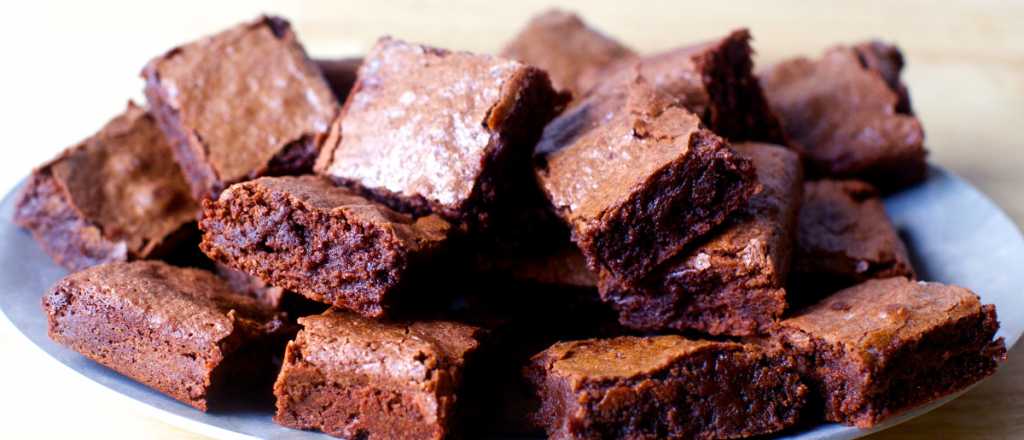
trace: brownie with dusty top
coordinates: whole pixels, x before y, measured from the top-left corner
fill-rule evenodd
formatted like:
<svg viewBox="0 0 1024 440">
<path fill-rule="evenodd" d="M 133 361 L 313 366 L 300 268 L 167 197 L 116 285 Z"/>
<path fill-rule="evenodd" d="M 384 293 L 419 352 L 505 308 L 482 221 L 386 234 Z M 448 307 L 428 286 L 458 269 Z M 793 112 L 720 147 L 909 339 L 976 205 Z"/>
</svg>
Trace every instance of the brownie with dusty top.
<svg viewBox="0 0 1024 440">
<path fill-rule="evenodd" d="M 753 162 L 761 190 L 714 232 L 685 252 L 665 263 L 633 289 L 601 290 L 602 298 L 617 310 L 620 322 L 627 327 L 648 332 L 695 330 L 713 335 L 750 336 L 764 332 L 780 318 L 787 307 L 786 283 L 790 268 L 803 182 L 802 166 L 798 155 L 785 147 L 766 144 L 744 143 L 733 146 L 737 152 Z"/>
<path fill-rule="evenodd" d="M 355 188 L 399 211 L 419 215 L 434 213 L 461 227 L 485 229 L 500 199 L 512 200 L 533 183 L 529 165 L 531 150 L 546 123 L 560 110 L 565 98 L 554 91 L 545 71 L 518 62 L 493 56 L 449 51 L 383 37 L 366 56 L 358 74 L 358 79 L 336 123 L 341 139 L 325 146 L 315 166 L 318 173 L 346 186 Z"/>
<path fill-rule="evenodd" d="M 628 288 L 718 224 L 743 205 L 756 190 L 755 171 L 750 162 L 730 149 L 727 142 L 705 128 L 697 116 L 678 104 L 674 96 L 661 93 L 642 76 L 636 76 L 634 81 L 619 89 L 589 96 L 548 125 L 537 148 L 536 176 L 553 207 L 572 229 L 572 239 L 581 248 L 589 266 L 607 288 Z"/>
<path fill-rule="evenodd" d="M 314 60 L 330 88 L 339 102 L 344 102 L 355 83 L 357 76 L 358 69 L 362 63 L 362 58 L 356 57 L 349 57 L 347 58 L 341 58 L 319 59 Z"/>
<path fill-rule="evenodd" d="M 798 366 L 821 403 L 826 420 L 867 428 L 914 407 L 956 392 L 994 373 L 1006 356 L 1006 349 L 1002 338 L 993 339 L 999 326 L 994 306 L 981 304 L 979 296 L 964 288 L 898 277 L 869 281 L 841 291 L 781 322 L 774 337 L 782 349 L 798 357 Z"/>
<path fill-rule="evenodd" d="M 543 69 L 550 75 L 552 83 L 556 89 L 570 92 L 575 98 L 579 98 L 596 83 L 600 81 L 604 70 L 620 61 L 638 56 L 632 50 L 615 40 L 588 26 L 578 15 L 557 9 L 551 9 L 535 16 L 526 25 L 501 51 L 502 56 L 520 61 Z"/>
<path fill-rule="evenodd" d="M 761 81 L 769 100 L 781 119 L 786 133 L 807 160 L 809 174 L 814 177 L 853 178 L 865 180 L 884 190 L 890 190 L 921 180 L 926 171 L 923 127 L 912 112 L 906 87 L 898 80 L 904 59 L 896 47 L 878 41 L 849 46 L 839 46 L 828 49 L 820 59 L 795 58 L 775 65 L 760 74 Z"/>
<path fill-rule="evenodd" d="M 183 169 L 196 199 L 214 197 L 230 184 L 264 175 L 299 174 L 310 171 L 339 107 L 336 99 L 315 63 L 309 59 L 287 21 L 279 17 L 265 16 L 171 50 L 150 62 L 141 73 L 146 81 L 145 93 L 161 127 L 172 141 L 174 156 Z"/>
<path fill-rule="evenodd" d="M 802 207 L 800 213 L 790 299 L 798 303 L 812 303 L 833 292 L 869 279 L 903 276 L 913 279 L 915 275 L 906 247 L 887 214 L 877 190 L 866 182 L 854 180 L 822 180 L 806 182 Z"/>
<path fill-rule="evenodd" d="M 314 300 L 353 310 L 365 316 L 380 316 L 393 304 L 394 298 L 405 288 L 431 257 L 444 247 L 451 225 L 434 215 L 417 218 L 397 212 L 317 176 L 282 176 L 261 178 L 233 185 L 223 192 L 217 200 L 204 200 L 200 227 L 203 232 L 202 250 L 214 260 L 257 277 L 272 285 L 294 291 Z"/>
<path fill-rule="evenodd" d="M 299 318 L 303 328 L 286 349 L 284 363 L 274 388 L 277 410 L 274 420 L 284 426 L 300 429 L 316 429 L 331 435 L 346 438 L 381 438 L 436 439 L 446 438 L 457 428 L 455 414 L 459 403 L 462 379 L 467 360 L 478 347 L 482 332 L 478 327 L 447 321 L 423 321 L 401 322 L 368 319 L 332 308 L 323 314 Z"/>
<path fill-rule="evenodd" d="M 13 221 L 29 230 L 46 253 L 59 264 L 71 270 L 78 270 L 101 263 L 168 256 L 182 242 L 196 234 L 194 222 L 199 209 L 177 164 L 167 160 L 172 148 L 159 129 L 153 117 L 144 109 L 130 102 L 125 111 L 111 120 L 97 133 L 34 170 L 16 203 Z"/>
<path fill-rule="evenodd" d="M 281 337 L 286 328 L 279 315 L 255 300 L 232 291 L 224 281 L 208 271 L 176 267 L 154 261 L 105 263 L 71 274 L 56 283 L 43 298 L 43 308 L 48 317 L 50 338 L 101 364 L 195 408 L 206 411 L 211 391 L 231 381 L 247 381 L 253 378 L 231 375 L 236 371 L 247 371 L 254 363 L 253 358 L 245 356 L 247 350 L 267 344 Z M 269 364 L 269 356 L 263 359 Z"/>
<path fill-rule="evenodd" d="M 555 439 L 627 438 L 738 438 L 777 432 L 795 424 L 806 401 L 808 392 L 788 355 L 766 352 L 755 345 L 690 339 L 671 335 L 647 337 L 624 337 L 561 342 L 534 356 L 525 373 L 534 385 L 542 403 L 535 415 L 536 422 L 545 427 L 549 437 Z"/>
<path fill-rule="evenodd" d="M 720 38 L 637 58 L 627 58 L 605 70 L 604 78 L 593 87 L 591 93 L 615 92 L 633 81 L 637 75 L 645 77 L 659 91 L 672 97 L 680 104 L 697 115 L 710 130 L 731 141 L 758 141 L 786 145 L 787 141 L 777 116 L 769 105 L 760 84 L 753 73 L 752 49 L 750 45 L 751 34 L 745 29 L 738 29 Z"/>
</svg>

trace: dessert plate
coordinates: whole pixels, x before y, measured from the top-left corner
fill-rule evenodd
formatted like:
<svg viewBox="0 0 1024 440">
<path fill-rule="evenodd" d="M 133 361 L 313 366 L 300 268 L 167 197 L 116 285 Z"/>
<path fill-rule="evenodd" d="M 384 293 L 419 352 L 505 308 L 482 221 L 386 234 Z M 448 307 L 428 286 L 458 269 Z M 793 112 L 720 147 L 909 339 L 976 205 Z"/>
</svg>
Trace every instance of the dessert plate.
<svg viewBox="0 0 1024 440">
<path fill-rule="evenodd" d="M 907 244 L 921 278 L 968 287 L 978 293 L 984 303 L 996 304 L 1001 326 L 999 334 L 1011 348 L 1024 330 L 1024 298 L 1019 293 L 1019 286 L 1024 284 L 1024 239 L 1016 225 L 989 199 L 960 178 L 937 167 L 932 167 L 926 182 L 885 198 L 886 208 Z M 99 384 L 96 392 L 112 391 L 133 400 L 140 410 L 173 425 L 216 438 L 327 439 L 325 434 L 286 429 L 272 422 L 272 405 L 231 402 L 222 409 L 203 413 L 152 390 L 52 342 L 47 336 L 47 324 L 39 301 L 47 288 L 66 273 L 43 253 L 28 233 L 11 223 L 14 200 L 20 185 L 0 201 L 0 273 L 6 291 L 0 297 L 0 309 L 7 320 L 36 346 L 84 378 Z M 827 439 L 836 440 L 857 438 L 895 425 L 932 410 L 955 397 L 951 396 L 910 411 L 870 430 L 865 430 L 833 424 L 824 424 L 782 434 L 781 438 L 808 440 Z"/>
</svg>

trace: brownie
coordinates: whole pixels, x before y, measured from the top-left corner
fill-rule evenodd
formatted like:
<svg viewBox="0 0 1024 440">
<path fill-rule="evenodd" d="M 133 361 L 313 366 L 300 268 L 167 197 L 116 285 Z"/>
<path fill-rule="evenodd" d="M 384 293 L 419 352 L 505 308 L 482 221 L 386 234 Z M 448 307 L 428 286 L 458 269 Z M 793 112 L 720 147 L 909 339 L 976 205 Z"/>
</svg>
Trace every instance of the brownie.
<svg viewBox="0 0 1024 440">
<path fill-rule="evenodd" d="M 97 133 L 36 169 L 29 178 L 16 204 L 14 222 L 30 230 L 43 249 L 59 264 L 71 270 L 78 270 L 101 263 L 166 256 L 181 242 L 195 234 L 194 220 L 199 208 L 190 193 L 180 168 L 167 158 L 171 149 L 150 114 L 130 102 L 125 111 L 110 121 Z"/>
<path fill-rule="evenodd" d="M 323 314 L 298 319 L 303 328 L 294 341 L 288 344 L 282 369 L 274 388 L 277 404 L 276 423 L 292 428 L 320 430 L 333 436 L 356 439 L 374 438 L 442 439 L 456 428 L 454 415 L 459 401 L 460 387 L 467 358 L 478 347 L 481 330 L 473 326 L 443 321 L 393 322 L 367 319 L 333 308 Z"/>
<path fill-rule="evenodd" d="M 277 309 L 281 307 L 282 300 L 286 292 L 283 288 L 271 286 L 259 278 L 242 271 L 236 270 L 226 265 L 219 263 L 214 263 L 215 272 L 236 292 L 253 298 L 273 309 Z"/>
<path fill-rule="evenodd" d="M 792 300 L 803 303 L 814 302 L 832 292 L 872 278 L 884 278 L 900 276 L 915 278 L 915 272 L 909 259 L 907 249 L 886 213 L 876 189 L 868 183 L 854 180 L 821 180 L 805 182 L 803 203 L 800 213 L 792 282 Z"/>
<path fill-rule="evenodd" d="M 717 134 L 732 141 L 758 141 L 784 145 L 788 143 L 777 116 L 771 108 L 753 71 L 752 50 L 749 44 L 751 37 L 747 29 L 740 29 L 720 38 L 638 58 L 628 58 L 606 70 L 606 78 L 598 83 L 592 93 L 621 89 L 638 75 L 643 76 L 660 91 L 672 97 L 683 106 L 700 117 L 706 126 Z"/>
<path fill-rule="evenodd" d="M 798 364 L 815 394 L 823 401 L 824 415 L 827 420 L 865 428 L 873 426 L 892 416 L 916 406 L 956 392 L 994 373 L 1000 362 L 1005 360 L 1006 350 L 1002 338 L 992 340 L 998 328 L 995 306 L 981 304 L 978 296 L 964 288 L 933 283 L 915 282 L 902 277 L 867 281 L 839 292 L 782 322 L 775 337 L 785 349 L 799 357 Z"/>
<path fill-rule="evenodd" d="M 800 157 L 787 148 L 766 144 L 745 143 L 735 145 L 736 151 L 753 161 L 762 190 L 707 238 L 665 264 L 633 289 L 602 290 L 602 298 L 617 310 L 621 324 L 636 330 L 654 332 L 678 330 L 695 330 L 714 335 L 748 336 L 764 332 L 781 317 L 787 306 L 785 285 L 789 273 L 803 181 Z"/>
<path fill-rule="evenodd" d="M 529 172 L 530 153 L 544 126 L 560 108 L 565 98 L 553 91 L 546 73 L 539 69 L 514 61 L 491 56 L 448 51 L 383 37 L 365 58 L 356 83 L 337 123 L 341 141 L 327 145 L 317 162 L 318 173 L 344 185 L 356 188 L 399 211 L 421 215 L 435 213 L 458 225 L 471 229 L 486 228 L 490 215 L 502 197 L 513 197 L 526 186 L 535 185 Z"/>
<path fill-rule="evenodd" d="M 893 189 L 923 179 L 926 170 L 923 127 L 912 112 L 906 87 L 898 79 L 904 61 L 897 48 L 877 41 L 853 46 L 840 46 L 828 49 L 820 59 L 795 58 L 778 64 L 760 74 L 761 81 L 770 102 L 782 120 L 785 132 L 805 156 L 809 174 L 815 177 L 852 178 L 866 180 L 885 190 Z"/>
<path fill-rule="evenodd" d="M 252 299 L 233 292 L 224 281 L 209 272 L 197 269 L 174 267 L 158 261 L 138 261 L 103 264 L 74 273 L 57 282 L 43 298 L 43 307 L 48 316 L 50 338 L 99 363 L 193 407 L 206 411 L 209 392 L 223 381 L 235 381 L 248 379 L 227 374 L 248 346 L 264 344 L 282 329 L 282 321 L 266 307 Z"/>
<path fill-rule="evenodd" d="M 581 249 L 590 268 L 598 274 L 603 287 L 630 288 L 659 265 L 682 251 L 685 246 L 725 220 L 729 214 L 739 209 L 756 190 L 755 171 L 750 161 L 734 153 L 723 139 L 703 127 L 698 117 L 648 83 L 644 77 L 638 76 L 625 87 L 589 96 L 548 125 L 537 148 L 537 177 L 553 207 L 572 228 L 572 239 Z"/>
<path fill-rule="evenodd" d="M 560 288 L 583 289 L 596 293 L 597 281 L 596 275 L 590 271 L 582 254 L 570 241 L 533 253 L 507 253 L 498 251 L 478 254 L 472 262 L 474 270 L 489 277 L 496 277 L 520 283 L 534 284 Z"/>
<path fill-rule="evenodd" d="M 175 159 L 181 164 L 196 199 L 214 197 L 230 184 L 263 175 L 298 174 L 310 171 L 331 124 L 338 111 L 338 103 L 314 62 L 309 60 L 287 21 L 282 18 L 265 16 L 191 43 L 177 47 L 151 61 L 142 72 L 146 82 L 145 93 L 161 127 L 172 141 Z"/>
<path fill-rule="evenodd" d="M 316 59 L 315 61 L 330 88 L 339 102 L 344 102 L 352 88 L 356 80 L 357 72 L 362 62 L 362 58 L 356 57 L 349 58 L 327 59 Z"/>
<path fill-rule="evenodd" d="M 210 258 L 259 278 L 272 285 L 294 291 L 314 300 L 350 309 L 366 316 L 381 316 L 393 302 L 393 297 L 414 279 L 413 275 L 444 245 L 450 226 L 444 220 L 432 215 L 416 219 L 406 214 L 401 214 L 316 176 L 264 177 L 230 186 L 217 200 L 204 200 L 200 227 L 204 233 L 200 247 Z"/>
<path fill-rule="evenodd" d="M 541 398 L 541 407 L 534 417 L 545 427 L 550 438 L 558 439 L 581 438 L 738 438 L 775 432 L 794 425 L 806 400 L 807 389 L 794 369 L 788 356 L 768 353 L 754 345 L 686 339 L 679 336 L 666 336 L 595 339 L 558 343 L 534 357 L 526 372 Z"/>
<path fill-rule="evenodd" d="M 622 60 L 636 57 L 635 53 L 629 48 L 585 24 L 576 14 L 556 9 L 551 9 L 533 17 L 523 30 L 507 44 L 501 52 L 502 56 L 518 60 L 545 70 L 550 75 L 552 83 L 556 89 L 568 91 L 575 97 L 580 97 L 596 83 L 601 80 L 601 73 L 609 67 Z"/>
</svg>

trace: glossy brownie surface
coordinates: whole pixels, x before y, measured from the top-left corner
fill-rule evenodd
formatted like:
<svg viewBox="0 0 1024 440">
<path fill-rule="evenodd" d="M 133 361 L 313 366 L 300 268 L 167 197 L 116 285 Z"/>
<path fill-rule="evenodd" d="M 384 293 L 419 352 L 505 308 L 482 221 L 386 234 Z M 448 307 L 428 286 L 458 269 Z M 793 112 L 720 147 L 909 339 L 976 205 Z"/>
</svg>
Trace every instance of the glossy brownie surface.
<svg viewBox="0 0 1024 440">
<path fill-rule="evenodd" d="M 316 65 L 308 58 L 287 21 L 276 17 L 263 17 L 174 49 L 151 61 L 142 72 L 147 82 L 146 95 L 163 129 L 174 143 L 176 158 L 181 164 L 197 199 L 214 196 L 231 183 L 266 174 L 289 174 L 309 171 L 338 108 L 338 103 Z"/>
<path fill-rule="evenodd" d="M 17 202 L 14 218 L 17 223 L 29 229 L 43 248 L 58 263 L 73 271 L 101 263 L 159 256 L 167 252 L 194 229 L 194 220 L 199 208 L 193 199 L 179 167 L 168 159 L 171 149 L 152 116 L 130 102 L 125 112 L 108 122 L 99 132 L 35 170 Z"/>
<path fill-rule="evenodd" d="M 925 156 L 923 127 L 911 111 L 906 88 L 898 81 L 903 59 L 896 48 L 882 43 L 874 42 L 852 46 L 839 46 L 829 49 L 818 59 L 798 58 L 782 62 L 761 73 L 760 78 L 770 102 L 781 118 L 786 133 L 807 158 L 810 175 L 819 177 L 854 178 L 868 181 L 884 189 L 891 189 L 920 180 L 925 174 Z"/>
<path fill-rule="evenodd" d="M 793 252 L 793 243 L 802 190 L 802 167 L 798 156 L 786 148 L 767 144 L 741 143 L 734 146 L 738 153 L 752 161 L 761 190 L 723 225 L 691 249 L 669 261 L 633 289 L 602 291 L 602 298 L 618 309 L 621 324 L 642 331 L 696 330 L 715 335 L 750 336 L 764 331 L 781 317 L 787 306 L 785 286 Z"/>
<path fill-rule="evenodd" d="M 869 427 L 910 408 L 955 392 L 993 373 L 1005 358 L 1006 350 L 1001 338 L 992 340 L 998 328 L 994 306 L 981 304 L 978 296 L 967 289 L 928 282 L 917 282 L 897 277 L 871 280 L 841 291 L 781 322 L 776 337 L 790 352 L 802 357 L 802 371 L 811 381 L 824 406 L 825 417 L 829 420 L 864 427 Z"/>
<path fill-rule="evenodd" d="M 300 293 L 314 300 L 351 309 L 367 316 L 378 316 L 384 313 L 393 294 L 405 285 L 411 272 L 430 255 L 443 246 L 451 226 L 435 215 L 415 219 L 368 200 L 323 178 L 312 176 L 295 177 L 265 177 L 231 186 L 216 201 L 204 200 L 204 217 L 199 224 L 204 233 L 201 249 L 214 260 L 256 276 L 268 283 Z"/>
<path fill-rule="evenodd" d="M 333 308 L 323 314 L 299 318 L 303 329 L 288 346 L 283 367 L 276 384 L 277 410 L 275 421 L 289 427 L 304 429 L 316 428 L 332 435 L 350 438 L 391 438 L 442 439 L 451 433 L 466 358 L 479 346 L 480 330 L 476 327 L 444 321 L 393 322 L 367 319 Z"/>
</svg>

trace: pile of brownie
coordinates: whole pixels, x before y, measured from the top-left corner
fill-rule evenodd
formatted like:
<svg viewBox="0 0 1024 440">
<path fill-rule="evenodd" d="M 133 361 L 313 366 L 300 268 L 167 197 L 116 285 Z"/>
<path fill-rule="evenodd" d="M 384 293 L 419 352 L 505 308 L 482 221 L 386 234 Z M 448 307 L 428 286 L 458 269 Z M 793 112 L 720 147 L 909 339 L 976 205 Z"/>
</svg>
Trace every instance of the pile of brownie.
<svg viewBox="0 0 1024 440">
<path fill-rule="evenodd" d="M 927 176 L 923 132 L 899 75 L 904 61 L 897 48 L 880 42 L 835 46 L 816 59 L 796 58 L 754 73 L 749 32 L 739 29 L 716 39 L 651 55 L 638 54 L 563 11 L 549 11 L 534 18 L 499 56 L 459 53 L 382 37 L 363 59 L 310 61 L 286 20 L 266 16 L 168 51 L 143 68 L 148 107 L 132 104 L 97 133 L 34 171 L 18 203 L 15 218 L 57 262 L 73 270 L 42 298 L 53 340 L 201 411 L 227 400 L 274 395 L 277 424 L 350 438 L 428 438 L 545 432 L 553 438 L 739 438 L 834 422 L 869 428 L 900 412 L 963 389 L 994 372 L 1006 355 L 994 308 L 967 289 L 917 280 L 907 250 L 884 210 L 880 195 L 917 183 Z"/>
</svg>

